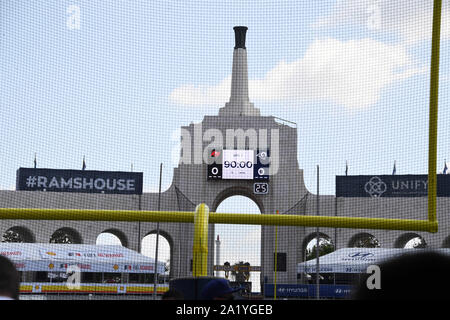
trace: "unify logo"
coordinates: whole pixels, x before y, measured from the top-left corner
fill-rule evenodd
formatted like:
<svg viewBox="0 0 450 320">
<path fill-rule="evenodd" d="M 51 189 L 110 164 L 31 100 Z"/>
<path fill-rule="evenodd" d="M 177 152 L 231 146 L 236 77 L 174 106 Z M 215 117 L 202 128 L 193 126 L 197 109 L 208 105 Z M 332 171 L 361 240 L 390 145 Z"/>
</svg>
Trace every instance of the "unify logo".
<svg viewBox="0 0 450 320">
<path fill-rule="evenodd" d="M 182 128 L 174 132 L 172 136 L 172 141 L 176 141 L 177 145 L 172 150 L 172 159 L 174 166 L 182 164 L 212 164 L 219 155 L 223 154 L 222 150 L 259 150 L 259 155 L 265 157 L 268 153 L 264 151 L 271 150 L 266 162 L 270 164 L 268 175 L 275 175 L 279 167 L 279 143 L 280 141 L 278 129 L 255 129 L 251 128 L 243 129 L 241 128 L 220 130 L 215 128 L 211 128 L 204 130 L 201 123 L 193 125 L 193 130 Z"/>
<path fill-rule="evenodd" d="M 387 189 L 387 185 L 379 178 L 380 177 L 374 176 L 365 184 L 364 188 L 367 193 L 372 197 L 380 197 Z"/>
</svg>

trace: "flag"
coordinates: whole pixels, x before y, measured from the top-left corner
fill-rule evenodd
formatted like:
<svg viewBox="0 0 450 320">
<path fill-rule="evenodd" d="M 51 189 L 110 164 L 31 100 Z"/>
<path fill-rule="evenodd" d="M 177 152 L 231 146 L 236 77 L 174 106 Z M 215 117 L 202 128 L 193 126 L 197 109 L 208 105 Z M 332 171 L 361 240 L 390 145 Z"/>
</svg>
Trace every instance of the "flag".
<svg viewBox="0 0 450 320">
<path fill-rule="evenodd" d="M 394 161 L 394 165 L 392 175 L 395 175 L 396 173 L 396 161 Z"/>
<path fill-rule="evenodd" d="M 348 164 L 346 161 L 345 175 L 346 177 L 348 174 Z"/>
<path fill-rule="evenodd" d="M 448 168 L 447 167 L 446 161 L 444 161 L 444 165 L 445 163 L 444 167 L 443 174 L 446 174 Z"/>
<path fill-rule="evenodd" d="M 37 168 L 37 161 L 36 154 L 35 152 L 34 161 L 34 168 Z"/>
<path fill-rule="evenodd" d="M 83 161 L 82 170 L 85 170 L 86 168 L 85 157 L 83 157 Z"/>
</svg>

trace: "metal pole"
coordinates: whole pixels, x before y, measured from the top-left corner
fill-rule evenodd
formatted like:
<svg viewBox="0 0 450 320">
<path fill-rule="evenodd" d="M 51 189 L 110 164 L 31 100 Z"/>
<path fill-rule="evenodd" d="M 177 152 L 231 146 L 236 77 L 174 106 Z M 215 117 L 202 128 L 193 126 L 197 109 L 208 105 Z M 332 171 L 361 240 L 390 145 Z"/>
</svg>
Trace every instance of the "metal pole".
<svg viewBox="0 0 450 320">
<path fill-rule="evenodd" d="M 274 266 L 274 300 L 278 299 L 277 298 L 276 291 L 277 293 L 277 257 L 278 251 L 277 253 L 278 245 L 278 225 L 275 225 L 275 247 Z M 277 216 L 279 212 L 278 210 L 277 210 L 276 211 Z"/>
<path fill-rule="evenodd" d="M 156 239 L 155 258 L 154 279 L 153 299 L 156 300 L 157 289 L 158 277 L 158 256 L 159 236 L 159 222 L 157 222 L 157 234 Z M 159 186 L 158 207 L 158 211 L 160 211 L 161 190 L 162 176 L 162 162 L 160 165 L 160 177 Z"/>
<path fill-rule="evenodd" d="M 433 8 L 432 42 L 431 59 L 430 82 L 429 115 L 429 141 L 428 164 L 428 220 L 431 222 L 437 222 L 436 209 L 436 200 L 437 184 L 436 167 L 437 145 L 438 108 L 439 67 L 440 36 L 442 0 L 435 0 Z"/>
<path fill-rule="evenodd" d="M 138 221 L 138 252 L 141 253 L 141 221 Z M 142 209 L 142 196 L 140 193 L 138 196 L 138 210 L 141 211 Z"/>
<path fill-rule="evenodd" d="M 320 285 L 319 264 L 319 229 L 317 226 L 316 231 L 316 299 L 320 300 Z M 319 206 L 319 167 L 317 164 L 317 216 L 319 216 L 320 209 Z"/>
<path fill-rule="evenodd" d="M 202 277 L 207 276 L 208 243 L 208 235 L 209 213 L 209 209 L 206 204 L 202 203 L 197 206 L 196 209 L 194 221 L 194 231 L 193 254 L 193 277 Z"/>
<path fill-rule="evenodd" d="M 337 228 L 335 228 L 334 233 L 334 250 L 337 250 Z M 335 216 L 337 216 L 338 207 L 337 198 L 336 196 L 335 198 Z M 333 273 L 333 278 L 334 290 L 336 290 L 336 273 Z M 336 297 L 333 298 L 336 299 Z"/>
<path fill-rule="evenodd" d="M 295 214 L 284 215 L 263 214 L 259 215 L 242 213 L 238 214 L 234 213 L 218 213 L 212 212 L 209 216 L 209 223 L 214 224 L 242 224 L 272 226 L 276 225 L 281 226 L 297 226 L 333 228 L 370 229 L 414 231 L 423 231 L 434 233 L 438 232 L 438 224 L 437 220 L 432 221 L 426 220 L 404 219 L 380 218 L 346 217 L 344 211 L 344 216 L 293 215 Z M 0 220 L 49 220 L 92 221 L 165 222 L 194 223 L 194 212 L 186 211 L 179 211 L 115 210 L 75 209 L 52 209 L 30 208 L 0 208 Z"/>
</svg>

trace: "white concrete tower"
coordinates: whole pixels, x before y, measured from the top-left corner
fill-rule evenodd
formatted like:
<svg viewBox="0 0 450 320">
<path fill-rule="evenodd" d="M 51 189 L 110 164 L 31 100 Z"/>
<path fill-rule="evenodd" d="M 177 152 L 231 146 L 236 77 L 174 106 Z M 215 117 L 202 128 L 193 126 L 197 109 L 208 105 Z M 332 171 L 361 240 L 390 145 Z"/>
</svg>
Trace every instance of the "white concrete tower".
<svg viewBox="0 0 450 320">
<path fill-rule="evenodd" d="M 226 106 L 219 109 L 219 116 L 260 116 L 260 111 L 249 101 L 248 78 L 247 55 L 245 44 L 245 40 L 247 27 L 243 26 L 234 27 L 235 35 L 235 45 L 233 55 L 232 75 L 231 94 L 229 102 L 224 105 Z"/>
</svg>

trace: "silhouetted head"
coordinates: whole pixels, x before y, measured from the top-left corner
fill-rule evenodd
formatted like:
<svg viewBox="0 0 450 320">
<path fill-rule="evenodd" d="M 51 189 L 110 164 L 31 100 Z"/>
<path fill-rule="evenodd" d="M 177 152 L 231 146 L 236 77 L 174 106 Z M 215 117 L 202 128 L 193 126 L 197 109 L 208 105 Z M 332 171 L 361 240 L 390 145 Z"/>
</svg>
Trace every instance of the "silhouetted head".
<svg viewBox="0 0 450 320">
<path fill-rule="evenodd" d="M 183 294 L 177 290 L 173 289 L 170 289 L 164 293 L 162 297 L 162 300 L 183 300 L 184 298 Z"/>
<path fill-rule="evenodd" d="M 240 290 L 242 288 L 232 288 L 229 284 L 228 280 L 220 278 L 218 278 L 210 281 L 204 286 L 201 292 L 201 300 L 234 300 L 234 293 Z"/>
<path fill-rule="evenodd" d="M 354 299 L 385 300 L 404 299 L 441 299 L 448 298 L 448 291 L 450 287 L 450 257 L 435 251 L 422 251 L 422 249 L 414 249 L 414 251 L 388 260 L 380 264 L 380 289 L 368 289 L 367 281 L 372 274 L 365 274 L 357 284 L 355 292 L 353 296 Z"/>
</svg>

